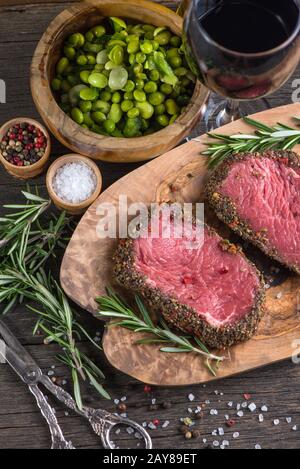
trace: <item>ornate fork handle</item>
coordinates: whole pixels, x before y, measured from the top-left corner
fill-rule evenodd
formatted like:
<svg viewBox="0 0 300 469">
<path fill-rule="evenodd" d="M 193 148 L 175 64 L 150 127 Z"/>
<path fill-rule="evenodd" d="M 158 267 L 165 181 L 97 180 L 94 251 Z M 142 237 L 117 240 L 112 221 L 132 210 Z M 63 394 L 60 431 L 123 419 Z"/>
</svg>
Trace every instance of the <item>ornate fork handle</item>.
<svg viewBox="0 0 300 469">
<path fill-rule="evenodd" d="M 35 397 L 39 408 L 43 416 L 48 424 L 51 435 L 52 441 L 52 449 L 76 449 L 71 442 L 67 442 L 64 437 L 55 415 L 53 408 L 51 407 L 42 391 L 39 389 L 37 385 L 30 385 L 29 388 L 31 392 Z"/>
</svg>

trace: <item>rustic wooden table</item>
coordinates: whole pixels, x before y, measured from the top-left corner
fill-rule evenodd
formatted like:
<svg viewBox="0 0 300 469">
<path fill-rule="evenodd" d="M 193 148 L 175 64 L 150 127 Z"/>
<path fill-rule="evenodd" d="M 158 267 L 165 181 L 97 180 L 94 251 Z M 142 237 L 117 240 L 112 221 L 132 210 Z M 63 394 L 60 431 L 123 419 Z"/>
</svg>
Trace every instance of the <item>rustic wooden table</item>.
<svg viewBox="0 0 300 469">
<path fill-rule="evenodd" d="M 106 387 L 114 399 L 127 396 L 128 415 L 141 423 L 157 418 L 162 422 L 169 420 L 169 426 L 151 431 L 155 448 L 181 448 L 188 449 L 203 448 L 215 441 L 229 440 L 231 448 L 254 448 L 257 443 L 263 448 L 299 448 L 300 422 L 300 366 L 293 365 L 292 360 L 205 386 L 170 389 L 153 389 L 150 394 L 144 392 L 144 385 L 113 370 L 102 355 L 98 355 L 97 360 L 107 375 Z M 0 79 L 5 81 L 7 88 L 7 104 L 0 104 L 0 124 L 18 115 L 38 117 L 31 98 L 29 86 L 29 68 L 32 55 L 38 41 L 51 19 L 71 3 L 60 0 L 51 1 L 35 0 L 2 0 L 0 8 Z M 48 448 L 50 441 L 47 427 L 26 387 L 6 365 L 0 365 L 0 448 Z M 41 338 L 31 336 L 35 318 L 21 307 L 6 317 L 7 323 L 37 360 L 46 373 L 55 365 L 55 376 L 68 378 L 68 372 L 55 358 L 57 347 L 44 345 Z M 100 448 L 99 442 L 79 416 L 65 414 L 65 409 L 56 404 L 57 415 L 67 438 L 71 438 L 76 446 L 82 448 Z M 203 420 L 199 421 L 200 439 L 185 440 L 179 431 L 179 418 L 189 415 L 188 408 L 207 401 Z M 18 202 L 22 183 L 12 178 L 1 168 L 0 172 L 1 204 Z M 105 187 L 136 167 L 135 165 L 116 165 L 99 163 L 103 174 Z M 300 67 L 296 73 L 279 92 L 268 98 L 269 106 L 273 107 L 291 102 L 293 78 L 300 78 Z M 89 404 L 114 411 L 115 403 L 102 400 L 87 387 L 84 391 L 84 398 Z M 251 394 L 251 401 L 257 405 L 257 410 L 252 413 L 246 409 L 243 417 L 236 417 L 236 404 L 244 402 L 244 393 Z M 170 409 L 149 410 L 152 398 L 156 398 L 158 404 L 168 400 L 172 405 Z M 83 321 L 88 323 L 92 330 L 101 330 L 101 323 L 87 317 L 86 313 L 82 312 Z M 53 159 L 67 151 L 53 139 Z M 259 423 L 258 417 L 262 405 L 269 407 L 263 423 Z M 225 424 L 226 413 L 236 420 L 236 427 L 228 428 Z M 34 181 L 45 195 L 45 178 L 43 176 Z M 226 436 L 213 436 L 212 431 L 223 427 Z M 178 0 L 163 3 L 175 8 Z M 196 398 L 192 404 L 187 398 L 191 392 Z M 210 409 L 218 409 L 218 415 L 210 415 Z M 234 440 L 232 432 L 238 432 L 240 436 Z M 292 423 L 288 424 L 285 417 L 292 417 Z M 279 419 L 279 425 L 274 425 L 274 419 Z M 232 408 L 227 405 L 230 401 L 234 403 Z M 298 424 L 297 431 L 291 428 Z"/>
</svg>

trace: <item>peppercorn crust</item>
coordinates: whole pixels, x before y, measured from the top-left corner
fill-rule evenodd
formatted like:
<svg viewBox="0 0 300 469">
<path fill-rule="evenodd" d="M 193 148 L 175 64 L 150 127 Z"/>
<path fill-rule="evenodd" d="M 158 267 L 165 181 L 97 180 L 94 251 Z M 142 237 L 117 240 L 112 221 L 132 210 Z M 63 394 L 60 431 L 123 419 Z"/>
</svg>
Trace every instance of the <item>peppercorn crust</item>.
<svg viewBox="0 0 300 469">
<path fill-rule="evenodd" d="M 258 277 L 260 281 L 260 286 L 255 297 L 251 311 L 245 317 L 231 325 L 227 325 L 219 327 L 212 326 L 204 318 L 200 317 L 194 309 L 167 295 L 157 288 L 151 288 L 147 283 L 147 278 L 135 269 L 134 246 L 134 240 L 130 239 L 121 240 L 114 256 L 114 276 L 120 285 L 140 294 L 145 300 L 150 309 L 163 317 L 171 326 L 191 335 L 199 337 L 204 344 L 211 348 L 218 349 L 224 349 L 243 341 L 250 339 L 256 332 L 261 318 L 263 314 L 265 295 L 264 281 L 262 275 L 250 261 L 245 256 L 239 248 L 225 240 L 223 241 L 230 249 L 233 255 L 239 254 L 244 256 L 250 266 L 255 268 Z M 209 231 L 212 235 L 217 235 L 216 231 L 209 227 L 207 227 Z"/>
<path fill-rule="evenodd" d="M 296 169 L 300 169 L 300 156 L 294 152 L 290 151 L 268 151 L 261 153 L 243 153 L 231 155 L 225 158 L 223 162 L 214 170 L 205 187 L 205 198 L 214 210 L 219 219 L 230 227 L 231 229 L 245 240 L 250 242 L 259 248 L 264 254 L 286 266 L 298 274 L 300 274 L 300 266 L 288 264 L 281 256 L 275 248 L 270 248 L 266 234 L 262 232 L 257 233 L 253 231 L 246 221 L 239 218 L 235 203 L 228 197 L 222 195 L 219 191 L 221 185 L 228 175 L 232 165 L 239 161 L 244 160 L 250 156 L 253 158 L 262 158 L 279 159 L 283 160 L 288 167 Z"/>
</svg>

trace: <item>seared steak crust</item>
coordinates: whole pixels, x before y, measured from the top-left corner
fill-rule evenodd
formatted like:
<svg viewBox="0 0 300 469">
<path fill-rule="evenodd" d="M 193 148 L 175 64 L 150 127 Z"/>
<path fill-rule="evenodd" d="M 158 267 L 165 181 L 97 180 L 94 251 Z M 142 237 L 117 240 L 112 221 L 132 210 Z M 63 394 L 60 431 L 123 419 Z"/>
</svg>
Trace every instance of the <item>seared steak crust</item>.
<svg viewBox="0 0 300 469">
<path fill-rule="evenodd" d="M 145 300 L 151 310 L 162 315 L 165 320 L 172 326 L 186 333 L 199 337 L 203 343 L 212 348 L 223 349 L 231 346 L 235 344 L 249 339 L 256 333 L 258 325 L 263 313 L 263 305 L 265 297 L 265 293 L 264 282 L 261 274 L 236 246 L 221 240 L 231 251 L 233 256 L 242 256 L 257 275 L 259 286 L 256 293 L 251 310 L 248 314 L 231 324 L 226 324 L 218 327 L 197 314 L 197 311 L 157 288 L 150 285 L 146 276 L 140 273 L 135 266 L 135 241 L 131 239 L 121 240 L 114 257 L 114 273 L 118 283 L 132 291 L 140 294 Z M 211 236 L 216 236 L 220 239 L 218 234 L 211 227 L 206 227 Z"/>
<path fill-rule="evenodd" d="M 268 226 L 268 218 L 270 219 L 269 228 L 274 222 L 274 218 L 277 222 L 283 213 L 283 203 L 290 186 L 295 186 L 295 178 L 300 179 L 300 156 L 294 152 L 288 151 L 268 151 L 261 153 L 250 153 L 230 155 L 214 170 L 206 186 L 205 193 L 207 199 L 220 220 L 226 224 L 235 232 L 244 239 L 250 242 L 256 246 L 268 256 L 283 264 L 300 275 L 300 265 L 297 259 L 296 253 L 300 251 L 300 245 L 295 247 L 294 256 L 295 260 L 291 259 L 294 255 L 289 256 L 289 260 L 286 259 L 286 253 L 274 246 L 268 235 L 268 228 L 263 228 L 259 231 L 253 230 L 253 219 L 252 223 L 241 217 L 239 213 L 243 203 L 251 204 L 251 201 L 241 197 L 239 202 L 233 201 L 227 190 L 226 195 L 221 191 L 224 191 L 224 184 L 232 171 L 239 162 L 244 162 L 258 160 L 257 163 L 261 163 L 263 167 L 262 159 L 266 159 L 276 163 L 276 165 L 282 166 L 272 181 L 273 176 L 269 168 L 266 168 L 266 181 L 265 188 L 274 193 L 269 195 L 274 205 L 272 208 L 265 194 L 265 201 L 268 205 L 269 213 L 263 211 L 263 204 L 261 209 L 257 205 L 256 220 L 262 220 Z M 294 190 L 293 197 L 291 197 L 290 205 L 296 204 L 295 215 L 290 208 L 286 208 L 293 221 L 298 219 L 298 209 L 300 214 L 300 209 L 297 191 L 292 187 L 290 191 Z M 291 223 L 288 227 L 283 215 L 277 230 L 279 240 L 280 232 L 284 234 L 284 230 L 292 230 L 294 223 Z M 247 185 L 247 180 L 240 181 L 236 172 L 236 189 L 232 189 L 235 195 L 242 186 L 248 190 Z M 279 178 L 278 174 L 286 173 L 285 169 L 292 168 L 291 182 Z M 258 184 L 257 191 L 257 197 L 258 201 L 264 200 L 263 198 L 264 194 Z M 296 242 L 297 233 L 290 232 L 293 242 Z M 279 197 L 276 191 L 280 182 L 282 186 Z M 260 174 L 253 175 L 259 179 Z M 256 192 L 252 190 L 249 197 Z M 276 234 L 273 236 L 276 241 Z M 250 170 L 248 175 L 250 178 Z M 246 191 L 242 193 L 245 195 Z"/>
</svg>

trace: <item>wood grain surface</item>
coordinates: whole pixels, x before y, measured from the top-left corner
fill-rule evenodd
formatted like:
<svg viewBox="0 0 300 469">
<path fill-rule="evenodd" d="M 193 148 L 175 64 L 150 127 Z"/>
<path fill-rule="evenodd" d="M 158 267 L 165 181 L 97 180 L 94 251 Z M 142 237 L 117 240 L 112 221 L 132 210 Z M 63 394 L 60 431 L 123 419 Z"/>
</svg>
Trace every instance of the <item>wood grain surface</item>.
<svg viewBox="0 0 300 469">
<path fill-rule="evenodd" d="M 112 256 L 118 242 L 114 239 L 101 239 L 98 234 L 97 226 L 101 218 L 101 204 L 112 204 L 119 216 L 119 204 L 120 196 L 127 197 L 128 203 L 175 202 L 203 202 L 202 192 L 207 175 L 205 160 L 200 154 L 205 148 L 206 136 L 202 136 L 179 147 L 134 171 L 117 182 L 104 192 L 82 218 L 65 253 L 61 270 L 61 283 L 66 293 L 81 307 L 92 312 L 96 311 L 95 298 L 106 291 L 104 287 L 114 285 L 112 277 Z M 267 290 L 266 311 L 256 336 L 249 341 L 228 349 L 229 358 L 220 368 L 217 378 L 224 377 L 291 357 L 293 350 L 292 345 L 300 333 L 300 320 L 298 308 L 298 298 L 300 283 L 300 277 L 290 274 L 285 281 Z M 127 330 L 117 327 L 107 329 L 103 342 L 105 355 L 113 366 L 141 381 L 151 384 L 164 386 L 187 385 L 209 381 L 215 379 L 205 366 L 201 357 L 188 354 L 162 354 L 159 346 L 135 346 L 136 335 Z M 268 125 L 273 125 L 279 121 L 288 125 L 292 124 L 291 116 L 300 115 L 300 104 L 292 104 L 257 114 L 253 117 Z M 240 132 L 249 133 L 249 126 L 240 120 L 218 129 L 217 133 L 234 134 Z M 209 218 L 213 221 L 213 214 L 209 212 Z M 281 299 L 276 298 L 281 293 Z"/>
<path fill-rule="evenodd" d="M 299 448 L 299 431 L 293 431 L 292 426 L 300 423 L 300 366 L 293 364 L 291 360 L 210 384 L 205 387 L 197 385 L 179 388 L 153 388 L 150 394 L 144 392 L 144 386 L 132 378 L 118 372 L 108 364 L 104 355 L 93 356 L 105 373 L 107 378 L 106 387 L 113 399 L 127 396 L 128 415 L 141 423 L 158 417 L 163 422 L 168 419 L 171 423 L 167 428 L 150 431 L 155 448 L 183 448 L 187 451 L 205 447 L 202 437 L 210 444 L 219 437 L 211 436 L 214 429 L 223 427 L 232 449 L 253 448 L 258 443 L 264 448 Z M 30 93 L 28 72 L 35 47 L 50 21 L 70 3 L 60 0 L 44 2 L 40 0 L 2 0 L 0 6 L 0 78 L 5 80 L 7 87 L 7 105 L 0 104 L 0 124 L 11 118 L 22 115 L 38 118 Z M 49 448 L 50 440 L 46 425 L 26 387 L 6 365 L 0 365 L 0 448 Z M 28 350 L 32 353 L 46 373 L 55 365 L 55 376 L 68 379 L 67 389 L 71 391 L 68 371 L 54 358 L 59 350 L 54 345 L 44 346 L 42 337 L 32 337 L 32 331 L 36 318 L 21 306 L 4 319 Z M 99 441 L 81 418 L 73 414 L 65 415 L 65 410 L 62 406 L 55 404 L 58 419 L 67 438 L 71 438 L 78 448 L 99 448 Z M 185 440 L 179 431 L 179 417 L 189 416 L 188 408 L 207 400 L 211 401 L 205 408 L 203 420 L 198 424 L 201 434 L 200 440 Z M 23 184 L 7 175 L 4 169 L 0 167 L 1 204 L 18 202 Z M 113 164 L 99 163 L 103 176 L 104 189 L 140 165 Z M 267 99 L 269 107 L 291 103 L 294 79 L 300 79 L 300 67 L 282 89 Z M 87 385 L 83 390 L 84 401 L 91 405 L 115 411 L 115 404 L 99 398 Z M 236 417 L 236 404 L 244 400 L 243 393 L 250 393 L 259 410 L 253 413 L 247 411 L 242 419 Z M 78 309 L 82 322 L 92 334 L 102 331 L 101 323 Z M 53 138 L 52 143 L 53 150 L 51 160 L 66 153 L 66 149 Z M 156 398 L 159 405 L 165 401 L 172 403 L 171 409 L 150 410 L 151 398 Z M 262 425 L 258 423 L 258 414 L 263 403 L 267 405 L 269 410 Z M 225 413 L 237 420 L 235 429 L 227 429 L 225 423 Z M 45 175 L 33 181 L 46 196 Z M 195 401 L 191 404 L 186 396 L 190 393 L 195 394 Z M 238 439 L 232 439 L 233 430 L 241 434 Z M 210 416 L 210 409 L 218 409 L 218 415 Z M 292 425 L 286 424 L 285 417 L 292 417 Z M 205 131 L 200 124 L 197 128 L 198 135 Z M 179 2 L 168 1 L 167 5 L 175 7 Z M 273 421 L 280 418 L 280 425 L 274 426 Z M 234 402 L 234 408 L 228 408 L 228 402 Z M 92 348 L 83 344 L 90 353 Z"/>
</svg>

